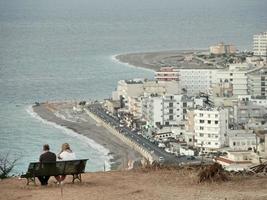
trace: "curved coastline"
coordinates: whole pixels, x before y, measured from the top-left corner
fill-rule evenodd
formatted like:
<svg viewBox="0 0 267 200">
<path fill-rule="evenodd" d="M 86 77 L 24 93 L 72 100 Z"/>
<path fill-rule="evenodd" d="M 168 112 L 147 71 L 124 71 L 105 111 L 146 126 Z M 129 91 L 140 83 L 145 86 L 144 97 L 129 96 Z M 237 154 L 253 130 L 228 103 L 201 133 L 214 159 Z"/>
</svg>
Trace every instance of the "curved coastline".
<svg viewBox="0 0 267 200">
<path fill-rule="evenodd" d="M 31 105 L 27 107 L 26 110 L 32 117 L 42 122 L 43 123 L 53 127 L 60 130 L 65 134 L 70 136 L 75 137 L 84 142 L 85 142 L 91 147 L 99 152 L 100 152 L 106 157 L 104 162 L 107 164 L 106 167 L 107 171 L 111 169 L 111 164 L 113 164 L 109 161 L 113 159 L 113 157 L 114 156 L 110 155 L 110 150 L 106 148 L 100 144 L 89 138 L 76 132 L 72 129 L 68 127 L 63 126 L 47 119 L 41 117 L 38 113 L 39 112 L 34 111 L 34 106 Z"/>
<path fill-rule="evenodd" d="M 111 61 L 117 64 L 124 65 L 130 68 L 138 68 L 142 70 L 148 71 L 154 73 L 155 71 L 154 69 L 150 69 L 150 68 L 143 67 L 136 65 L 132 64 L 129 62 L 124 62 L 118 58 L 121 56 L 127 55 L 129 54 L 115 54 L 111 56 L 110 57 Z"/>
<path fill-rule="evenodd" d="M 61 111 L 66 108 L 63 106 L 72 107 L 74 103 L 59 102 L 61 103 L 42 103 L 37 106 L 32 106 L 32 110 L 34 114 L 38 116 L 37 119 L 41 120 L 42 122 L 63 130 L 67 130 L 67 134 L 75 134 L 87 142 L 90 142 L 90 146 L 103 153 L 106 158 L 105 163 L 107 163 L 106 170 L 120 170 L 126 168 L 129 160 L 137 160 L 141 158 L 140 154 L 133 152 L 133 150 L 122 142 L 116 138 L 103 127 L 101 126 L 86 114 L 82 117 L 86 117 L 87 121 L 81 122 L 73 122 L 66 120 L 62 119 L 55 115 L 55 111 Z M 36 116 L 31 115 L 35 118 Z"/>
<path fill-rule="evenodd" d="M 171 50 L 161 51 L 129 53 L 125 53 L 114 55 L 111 57 L 112 61 L 119 63 L 124 64 L 131 67 L 136 67 L 140 68 L 154 72 L 159 70 L 162 66 L 174 66 L 180 68 L 212 68 L 204 63 L 200 63 L 194 59 L 190 58 L 191 57 L 196 53 L 203 52 L 207 52 L 207 50 L 206 49 L 202 49 L 196 50 L 197 49 L 193 49 L 191 50 Z"/>
</svg>

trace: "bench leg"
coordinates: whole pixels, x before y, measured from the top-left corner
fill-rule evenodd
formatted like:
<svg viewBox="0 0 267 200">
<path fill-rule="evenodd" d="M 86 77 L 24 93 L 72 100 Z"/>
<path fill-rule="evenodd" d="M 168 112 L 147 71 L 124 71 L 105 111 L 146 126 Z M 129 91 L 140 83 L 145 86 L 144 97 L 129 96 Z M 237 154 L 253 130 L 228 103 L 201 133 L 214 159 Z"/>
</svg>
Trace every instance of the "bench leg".
<svg viewBox="0 0 267 200">
<path fill-rule="evenodd" d="M 28 178 L 27 179 L 27 185 L 31 184 L 29 183 L 31 182 L 35 183 L 33 184 L 36 185 L 35 177 L 30 177 Z"/>
<path fill-rule="evenodd" d="M 76 179 L 77 179 L 81 182 L 82 182 L 81 175 L 82 174 L 73 174 L 73 178 L 72 182 L 73 184 Z"/>
</svg>

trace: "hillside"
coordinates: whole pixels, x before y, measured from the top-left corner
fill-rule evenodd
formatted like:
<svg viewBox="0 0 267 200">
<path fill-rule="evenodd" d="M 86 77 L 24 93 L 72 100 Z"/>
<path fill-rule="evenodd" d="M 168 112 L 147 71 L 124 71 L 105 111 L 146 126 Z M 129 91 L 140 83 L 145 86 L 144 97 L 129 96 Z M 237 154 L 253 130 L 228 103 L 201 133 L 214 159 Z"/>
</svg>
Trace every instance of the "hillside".
<svg viewBox="0 0 267 200">
<path fill-rule="evenodd" d="M 91 173 L 87 173 L 83 175 L 83 183 L 78 183 L 72 184 L 69 176 L 63 186 L 63 200 L 80 200 L 84 199 L 97 200 L 105 199 L 112 200 L 138 199 L 147 200 L 152 200 L 165 199 L 170 200 L 174 199 L 189 200 L 237 200 L 267 200 L 267 179 L 254 177 L 233 177 L 230 182 L 214 183 L 197 183 L 197 179 L 194 172 L 183 170 L 164 170 L 152 171 L 139 170 L 135 171 L 119 171 Z M 0 181 L 0 200 L 15 200 L 13 199 L 30 200 L 36 199 L 45 200 L 61 199 L 61 190 L 59 186 L 54 183 L 54 178 L 50 178 L 50 182 L 47 187 L 35 186 L 34 185 L 26 186 L 26 181 L 15 178 Z"/>
</svg>

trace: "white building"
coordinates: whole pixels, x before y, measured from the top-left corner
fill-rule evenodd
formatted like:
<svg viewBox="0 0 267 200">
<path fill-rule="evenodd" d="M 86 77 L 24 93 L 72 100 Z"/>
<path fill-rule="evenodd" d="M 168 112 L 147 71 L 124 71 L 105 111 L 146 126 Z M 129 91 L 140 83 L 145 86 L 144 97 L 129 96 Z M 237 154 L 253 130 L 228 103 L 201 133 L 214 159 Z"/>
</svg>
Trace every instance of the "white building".
<svg viewBox="0 0 267 200">
<path fill-rule="evenodd" d="M 251 68 L 248 64 L 233 64 L 229 66 L 229 68 L 221 70 L 218 70 L 214 77 L 213 82 L 213 91 L 215 96 L 222 97 L 226 97 L 242 95 L 246 95 L 248 92 L 248 83 L 247 74 L 253 70 L 255 69 Z"/>
<path fill-rule="evenodd" d="M 253 50 L 254 56 L 257 56 L 263 58 L 266 62 L 267 54 L 267 32 L 261 32 L 263 33 L 256 34 L 254 35 L 253 40 Z"/>
<path fill-rule="evenodd" d="M 226 138 L 228 129 L 228 111 L 227 109 L 219 108 L 204 108 L 200 109 L 194 110 L 194 122 L 195 142 L 195 146 L 202 148 L 205 152 L 212 151 L 213 151 L 220 148 L 224 146 L 226 142 Z"/>
<path fill-rule="evenodd" d="M 238 151 L 243 150 L 252 150 L 256 149 L 256 145 L 257 141 L 256 140 L 256 136 L 251 129 L 250 131 L 244 130 L 228 130 L 228 144 L 230 148 L 230 150 Z"/>
<path fill-rule="evenodd" d="M 170 67 L 161 67 L 159 71 L 155 72 L 155 79 L 159 81 L 178 81 L 179 79 L 178 68 Z"/>
<path fill-rule="evenodd" d="M 145 95 L 142 100 L 142 116 L 143 120 L 147 122 L 147 124 L 151 127 L 156 127 L 166 125 L 177 125 L 182 122 L 185 118 L 187 103 L 184 99 L 186 97 L 183 95 L 169 95 L 161 96 L 154 94 L 145 94 Z"/>
<path fill-rule="evenodd" d="M 248 92 L 251 96 L 256 97 L 267 97 L 267 69 L 265 68 L 261 68 L 263 69 L 252 71 L 254 72 L 248 73 Z"/>
<path fill-rule="evenodd" d="M 151 80 L 136 79 L 132 80 L 121 80 L 119 81 L 117 86 L 117 90 L 113 92 L 112 97 L 113 100 L 117 100 L 121 101 L 122 106 L 126 112 L 131 112 L 132 108 L 133 110 L 138 109 L 135 106 L 136 103 L 140 102 L 139 97 L 144 96 L 144 93 L 151 94 L 163 95 L 174 94 L 179 94 L 180 92 L 177 81 L 163 81 Z M 137 105 L 137 107 L 139 106 L 141 105 Z M 140 112 L 140 110 L 136 111 Z"/>
<path fill-rule="evenodd" d="M 212 80 L 217 70 L 215 69 L 180 69 L 179 72 L 179 86 L 181 89 L 185 89 L 187 91 L 187 95 L 190 96 L 198 95 L 200 92 L 207 93 L 211 90 L 212 86 Z"/>
</svg>

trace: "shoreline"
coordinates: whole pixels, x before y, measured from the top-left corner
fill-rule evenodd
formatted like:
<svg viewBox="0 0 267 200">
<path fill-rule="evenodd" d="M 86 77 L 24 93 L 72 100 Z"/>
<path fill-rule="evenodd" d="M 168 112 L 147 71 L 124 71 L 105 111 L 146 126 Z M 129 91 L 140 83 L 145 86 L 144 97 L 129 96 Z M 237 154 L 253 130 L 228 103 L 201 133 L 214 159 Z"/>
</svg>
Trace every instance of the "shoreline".
<svg viewBox="0 0 267 200">
<path fill-rule="evenodd" d="M 189 58 L 196 53 L 205 52 L 209 51 L 205 49 L 200 50 L 196 50 L 192 49 L 194 50 L 173 50 L 146 52 L 129 53 L 113 55 L 111 56 L 111 60 L 122 64 L 127 65 L 130 67 L 135 67 L 145 69 L 154 72 L 160 69 L 161 67 L 166 66 L 172 66 L 184 69 L 197 69 L 195 68 L 204 69 L 211 69 L 215 67 L 213 67 L 208 65 L 200 62 L 194 59 L 189 60 L 191 59 Z"/>
<path fill-rule="evenodd" d="M 86 137 L 93 141 L 105 149 L 109 151 L 106 156 L 110 157 L 109 158 L 110 170 L 122 170 L 127 168 L 129 159 L 134 161 L 142 158 L 142 156 L 138 153 L 111 134 L 108 130 L 103 127 L 86 114 L 82 113 L 79 114 L 80 120 L 76 121 L 70 120 L 59 116 L 63 116 L 62 114 L 58 114 L 59 112 L 63 112 L 67 110 L 71 110 L 74 104 L 75 103 L 69 103 L 61 102 L 59 103 L 42 103 L 37 106 L 32 106 L 33 111 L 42 119 L 47 121 L 58 125 L 71 130 L 78 134 Z"/>
</svg>

